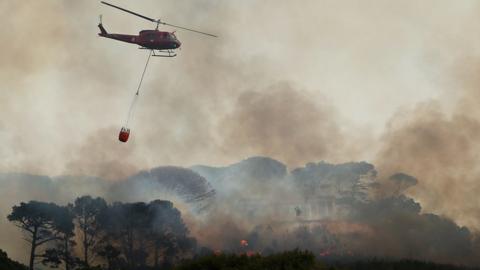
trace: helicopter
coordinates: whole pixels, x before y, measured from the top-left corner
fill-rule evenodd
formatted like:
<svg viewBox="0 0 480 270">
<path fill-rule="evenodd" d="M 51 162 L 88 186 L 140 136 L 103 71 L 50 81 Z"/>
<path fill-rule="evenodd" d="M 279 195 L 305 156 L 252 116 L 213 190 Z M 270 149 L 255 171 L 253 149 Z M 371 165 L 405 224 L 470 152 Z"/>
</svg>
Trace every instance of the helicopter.
<svg viewBox="0 0 480 270">
<path fill-rule="evenodd" d="M 159 31 L 158 29 L 160 24 L 169 26 L 213 37 L 218 37 L 215 35 L 211 34 L 175 25 L 167 23 L 158 19 L 153 19 L 137 13 L 112 4 L 102 1 L 100 2 L 103 4 L 112 7 L 131 14 L 152 22 L 157 24 L 155 30 L 141 30 L 138 35 L 118 34 L 108 33 L 103 26 L 102 21 L 102 17 L 100 14 L 100 21 L 98 26 L 100 30 L 99 36 L 125 42 L 139 45 L 141 49 L 147 49 L 152 51 L 152 56 L 167 57 L 176 57 L 174 50 L 180 48 L 181 43 L 177 38 L 174 32 Z"/>
</svg>

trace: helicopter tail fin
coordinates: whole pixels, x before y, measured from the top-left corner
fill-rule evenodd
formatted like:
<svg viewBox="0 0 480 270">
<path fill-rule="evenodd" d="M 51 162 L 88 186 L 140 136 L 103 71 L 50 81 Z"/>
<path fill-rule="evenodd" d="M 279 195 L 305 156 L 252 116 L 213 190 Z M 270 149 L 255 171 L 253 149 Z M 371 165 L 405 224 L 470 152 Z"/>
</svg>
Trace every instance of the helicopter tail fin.
<svg viewBox="0 0 480 270">
<path fill-rule="evenodd" d="M 99 33 L 100 36 L 104 36 L 108 34 L 104 27 L 103 28 L 102 21 L 102 15 L 99 15 L 99 22 L 98 26 L 101 32 L 102 33 Z"/>
<path fill-rule="evenodd" d="M 99 23 L 98 26 L 101 32 L 102 33 L 99 33 L 100 36 L 104 36 L 108 34 L 104 27 L 103 27 L 102 23 Z"/>
</svg>

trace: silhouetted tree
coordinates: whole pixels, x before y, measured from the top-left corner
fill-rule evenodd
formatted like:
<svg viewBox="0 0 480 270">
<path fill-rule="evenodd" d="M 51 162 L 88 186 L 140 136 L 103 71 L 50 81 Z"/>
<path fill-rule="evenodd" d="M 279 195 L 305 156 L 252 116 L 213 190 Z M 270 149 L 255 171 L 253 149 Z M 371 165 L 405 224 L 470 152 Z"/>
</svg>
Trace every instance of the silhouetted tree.
<svg viewBox="0 0 480 270">
<path fill-rule="evenodd" d="M 159 267 L 161 261 L 164 266 L 170 265 L 184 252 L 193 250 L 196 245 L 195 239 L 188 237 L 188 230 L 182 220 L 180 212 L 175 208 L 171 202 L 158 200 L 148 204 L 142 203 L 115 203 L 107 208 L 108 209 L 99 216 L 99 223 L 103 237 L 103 246 L 101 250 L 101 256 L 106 259 L 108 264 L 119 263 L 123 257 L 127 269 L 134 269 L 144 268 L 148 265 Z"/>
<path fill-rule="evenodd" d="M 119 250 L 125 259 L 128 269 L 133 269 L 138 265 L 145 265 L 145 256 L 142 256 L 147 252 L 144 252 L 146 240 L 146 235 L 149 225 L 147 205 L 143 202 L 133 203 L 122 203 L 116 202 L 108 208 L 106 212 L 99 219 L 104 236 L 103 238 L 105 245 L 111 245 Z"/>
<path fill-rule="evenodd" d="M 64 207 L 58 207 L 54 213 L 54 225 L 52 229 L 54 230 L 57 237 L 58 241 L 54 247 L 46 250 L 43 256 L 42 264 L 51 266 L 56 267 L 63 262 L 65 266 L 65 270 L 69 270 L 76 266 L 79 262 L 77 258 L 72 254 L 72 249 L 76 244 L 73 238 L 75 236 L 74 231 L 75 227 L 73 221 L 74 217 L 72 204 Z"/>
<path fill-rule="evenodd" d="M 73 209 L 75 216 L 75 218 L 80 230 L 82 239 L 83 262 L 85 266 L 89 266 L 90 260 L 93 258 L 89 256 L 93 251 L 99 239 L 99 217 L 107 208 L 107 204 L 103 198 L 95 198 L 95 199 L 90 196 L 82 196 L 75 200 Z"/>
<path fill-rule="evenodd" d="M 196 241 L 192 238 L 188 238 L 188 230 L 181 217 L 181 213 L 168 201 L 156 200 L 149 203 L 149 219 L 151 222 L 149 225 L 150 230 L 149 234 L 154 248 L 153 255 L 153 266 L 158 268 L 160 256 L 163 258 L 163 266 L 168 267 L 172 265 L 172 259 L 175 259 L 179 253 L 194 249 L 196 245 Z"/>
<path fill-rule="evenodd" d="M 31 244 L 30 251 L 29 269 L 33 270 L 36 257 L 40 257 L 35 253 L 38 247 L 44 244 L 58 239 L 57 231 L 55 228 L 56 216 L 60 207 L 52 203 L 47 203 L 35 201 L 31 201 L 27 203 L 22 202 L 19 206 L 13 206 L 12 211 L 7 217 L 9 221 L 13 222 L 16 226 L 20 228 L 25 232 L 27 236 L 26 240 Z"/>
</svg>

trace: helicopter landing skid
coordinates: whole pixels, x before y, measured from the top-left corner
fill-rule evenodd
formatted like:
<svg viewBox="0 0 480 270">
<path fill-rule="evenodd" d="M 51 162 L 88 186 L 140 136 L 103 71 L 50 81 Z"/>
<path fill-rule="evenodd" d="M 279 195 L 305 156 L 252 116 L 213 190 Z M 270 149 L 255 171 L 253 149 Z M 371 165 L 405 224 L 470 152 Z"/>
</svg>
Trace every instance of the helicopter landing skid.
<svg viewBox="0 0 480 270">
<path fill-rule="evenodd" d="M 161 57 L 175 57 L 176 55 L 176 53 L 172 50 L 153 50 L 148 48 L 142 47 L 138 48 L 141 49 L 147 49 L 152 50 L 152 56 Z"/>
<path fill-rule="evenodd" d="M 157 53 L 159 54 L 155 54 L 155 51 L 153 51 L 153 56 L 160 57 L 175 57 L 176 55 L 177 54 L 170 50 L 158 50 Z"/>
</svg>

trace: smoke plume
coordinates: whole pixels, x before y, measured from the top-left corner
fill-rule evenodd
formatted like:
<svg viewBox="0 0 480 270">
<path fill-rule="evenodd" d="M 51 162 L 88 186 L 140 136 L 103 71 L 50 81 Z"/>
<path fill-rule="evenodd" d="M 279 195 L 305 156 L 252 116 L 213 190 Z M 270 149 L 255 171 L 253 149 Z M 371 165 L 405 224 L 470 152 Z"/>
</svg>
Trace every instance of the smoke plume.
<svg viewBox="0 0 480 270">
<path fill-rule="evenodd" d="M 103 14 L 104 27 L 112 33 L 135 33 L 155 26 L 95 2 L 79 1 L 21 1 L 7 0 L 0 3 L 3 42 L 0 52 L 0 128 L 1 216 L 6 216 L 12 204 L 33 199 L 65 203 L 82 194 L 104 196 L 111 200 L 148 200 L 160 197 L 173 200 L 185 214 L 192 231 L 204 243 L 214 248 L 235 250 L 243 234 L 257 250 L 275 250 L 292 247 L 303 242 L 319 254 L 341 254 L 401 256 L 450 261 L 471 261 L 480 245 L 472 240 L 480 228 L 478 151 L 480 138 L 479 37 L 478 2 L 416 1 L 305 1 L 301 4 L 287 1 L 255 1 L 179 0 L 130 2 L 119 0 L 114 3 L 152 17 L 219 35 L 217 40 L 179 31 L 175 33 L 182 42 L 182 49 L 175 59 L 154 59 L 148 68 L 131 126 L 132 136 L 126 145 L 116 141 L 117 132 L 124 122 L 147 56 L 146 52 L 131 45 L 97 37 L 97 14 Z M 195 164 L 215 165 L 221 167 L 191 167 L 205 180 L 205 189 L 193 195 L 178 195 L 180 187 L 170 186 L 175 193 L 163 192 L 141 196 L 143 192 L 157 189 L 151 168 L 168 165 L 187 167 Z M 17 231 L 0 218 L 0 243 L 16 258 L 22 258 L 21 249 L 8 239 Z M 258 160 L 229 165 L 252 155 L 269 156 L 286 163 Z M 180 173 L 165 169 L 176 178 L 201 179 L 190 172 Z M 320 216 L 307 219 L 303 216 L 323 212 Z M 456 251 L 442 243 L 455 243 Z M 360 163 L 343 163 L 362 160 L 376 164 Z M 444 236 L 439 244 L 435 235 Z"/>
<path fill-rule="evenodd" d="M 429 213 L 423 213 L 421 204 L 403 194 L 415 186 L 415 178 L 402 173 L 393 174 L 389 179 L 392 193 L 377 196 L 379 190 L 389 190 L 378 177 L 374 166 L 364 162 L 333 165 L 325 162 L 313 163 L 288 171 L 283 163 L 266 157 L 253 157 L 225 167 L 195 166 L 190 169 L 174 167 L 162 167 L 140 172 L 126 179 L 113 181 L 98 178 L 66 176 L 53 178 L 22 174 L 5 174 L 0 177 L 2 213 L 8 214 L 9 206 L 33 199 L 65 204 L 84 194 L 103 197 L 110 201 L 150 201 L 156 199 L 173 201 L 176 208 L 180 209 L 192 236 L 196 238 L 199 244 L 213 250 L 243 253 L 252 252 L 266 254 L 297 248 L 308 249 L 320 257 L 385 257 L 419 259 L 447 263 L 478 264 L 478 247 L 477 234 L 445 217 Z M 24 260 L 27 248 L 18 244 L 12 245 L 8 239 L 21 236 L 14 226 L 2 220 L 0 238 L 14 258 Z M 10 194 L 23 194 L 16 197 Z"/>
</svg>

